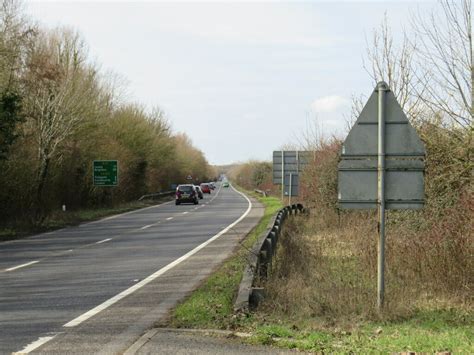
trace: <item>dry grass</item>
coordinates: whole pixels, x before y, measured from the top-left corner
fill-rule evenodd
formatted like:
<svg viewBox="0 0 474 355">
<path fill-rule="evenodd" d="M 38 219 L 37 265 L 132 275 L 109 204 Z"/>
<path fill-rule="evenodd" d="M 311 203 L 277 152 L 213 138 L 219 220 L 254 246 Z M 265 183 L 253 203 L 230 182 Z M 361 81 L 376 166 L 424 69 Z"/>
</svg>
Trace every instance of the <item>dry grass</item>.
<svg viewBox="0 0 474 355">
<path fill-rule="evenodd" d="M 274 310 L 291 316 L 314 317 L 321 319 L 356 320 L 380 319 L 391 320 L 409 317 L 419 311 L 429 309 L 456 309 L 474 311 L 474 186 L 472 176 L 472 169 L 470 137 L 459 132 L 431 124 L 420 128 L 427 150 L 425 177 L 426 205 L 421 211 L 387 211 L 386 265 L 386 302 L 383 314 L 376 312 L 377 248 L 378 235 L 376 211 L 341 211 L 337 209 L 337 168 L 341 142 L 333 141 L 319 144 L 313 160 L 305 170 L 301 180 L 302 203 L 311 209 L 311 215 L 305 219 L 299 219 L 286 229 L 268 285 L 269 297 L 266 305 L 267 311 Z"/>
<path fill-rule="evenodd" d="M 449 233 L 436 234 L 434 229 L 415 232 L 407 227 L 402 228 L 398 222 L 389 222 L 387 236 L 386 259 L 386 302 L 383 314 L 376 312 L 377 237 L 375 213 L 369 212 L 350 212 L 340 215 L 328 213 L 323 214 L 316 212 L 311 216 L 298 218 L 285 228 L 272 276 L 267 285 L 269 295 L 264 308 L 292 317 L 331 322 L 337 317 L 338 322 L 381 319 L 392 320 L 407 318 L 421 309 L 456 308 L 474 311 L 472 294 L 474 273 L 472 222 L 469 217 L 472 211 L 465 211 L 462 215 L 466 220 Z M 402 218 L 398 212 L 391 212 L 392 217 Z M 457 215 L 457 220 L 462 220 L 461 216 Z M 445 221 L 439 221 L 442 227 Z"/>
</svg>

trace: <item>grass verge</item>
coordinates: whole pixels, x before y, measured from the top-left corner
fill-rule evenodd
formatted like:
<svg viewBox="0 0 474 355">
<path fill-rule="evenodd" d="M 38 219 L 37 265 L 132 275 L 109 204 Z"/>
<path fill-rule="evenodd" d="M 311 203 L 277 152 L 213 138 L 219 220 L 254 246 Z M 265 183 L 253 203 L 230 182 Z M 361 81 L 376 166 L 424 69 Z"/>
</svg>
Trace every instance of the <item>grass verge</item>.
<svg viewBox="0 0 474 355">
<path fill-rule="evenodd" d="M 396 322 L 392 321 L 384 322 L 361 322 L 350 324 L 340 324 L 336 318 L 333 325 L 327 325 L 324 320 L 318 325 L 315 319 L 300 320 L 266 314 L 252 315 L 253 319 L 250 326 L 246 330 L 251 331 L 253 335 L 245 341 L 254 344 L 263 344 L 320 353 L 394 353 L 405 352 L 436 353 L 441 352 L 474 354 L 473 315 L 459 310 L 443 310 L 421 311 L 410 318 Z"/>
<path fill-rule="evenodd" d="M 258 224 L 249 234 L 242 243 L 236 254 L 229 259 L 194 292 L 184 302 L 177 306 L 172 315 L 170 326 L 188 328 L 204 328 L 233 329 L 241 325 L 243 319 L 235 317 L 233 313 L 233 303 L 234 297 L 238 289 L 249 251 L 257 240 L 261 233 L 265 231 L 271 218 L 282 206 L 281 201 L 274 197 L 260 197 L 254 193 L 245 191 L 246 194 L 257 198 L 265 207 L 264 215 Z"/>
<path fill-rule="evenodd" d="M 266 227 L 271 217 L 282 206 L 277 198 L 263 198 L 254 195 L 265 205 L 265 216 L 245 240 L 237 254 L 224 263 L 222 267 L 210 277 L 187 299 L 174 310 L 169 326 L 189 328 L 236 330 L 252 334 L 243 341 L 253 344 L 268 345 L 319 353 L 379 353 L 416 352 L 431 353 L 442 352 L 474 354 L 474 316 L 470 309 L 443 307 L 424 307 L 408 315 L 389 319 L 339 316 L 327 317 L 309 313 L 303 315 L 292 313 L 291 309 L 280 310 L 265 302 L 256 312 L 246 315 L 233 315 L 233 301 L 238 288 L 249 250 Z"/>
</svg>

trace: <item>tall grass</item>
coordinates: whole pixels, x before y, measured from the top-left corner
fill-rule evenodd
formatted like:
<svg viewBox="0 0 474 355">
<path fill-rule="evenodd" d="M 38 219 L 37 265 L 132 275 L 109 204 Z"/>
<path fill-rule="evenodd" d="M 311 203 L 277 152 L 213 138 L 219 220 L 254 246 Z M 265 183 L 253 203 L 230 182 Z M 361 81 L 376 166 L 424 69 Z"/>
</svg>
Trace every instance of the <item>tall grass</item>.
<svg viewBox="0 0 474 355">
<path fill-rule="evenodd" d="M 473 234 L 474 198 L 471 179 L 466 178 L 466 151 L 450 140 L 448 132 L 433 127 L 423 132 L 427 149 L 425 185 L 426 195 L 426 205 L 422 211 L 388 211 L 386 251 L 386 304 L 382 314 L 376 311 L 377 251 L 378 237 L 376 211 L 342 211 L 337 209 L 337 164 L 339 157 L 339 142 L 335 141 L 321 145 L 302 180 L 303 202 L 311 208 L 311 216 L 300 217 L 285 228 L 271 278 L 267 285 L 269 296 L 266 301 L 266 308 L 294 317 L 325 319 L 330 322 L 335 319 L 344 320 L 384 318 L 393 320 L 410 316 L 421 310 L 458 308 L 473 311 L 474 267 L 474 238 Z"/>
</svg>

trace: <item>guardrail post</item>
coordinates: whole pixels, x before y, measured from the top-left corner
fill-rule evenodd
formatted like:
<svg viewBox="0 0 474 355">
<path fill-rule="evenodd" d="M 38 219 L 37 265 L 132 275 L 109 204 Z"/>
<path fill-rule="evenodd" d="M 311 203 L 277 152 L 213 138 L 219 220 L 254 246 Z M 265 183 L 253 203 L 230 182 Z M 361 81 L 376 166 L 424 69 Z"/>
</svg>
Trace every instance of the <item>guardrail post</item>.
<svg viewBox="0 0 474 355">
<path fill-rule="evenodd" d="M 259 285 L 259 287 L 254 287 L 256 279 L 266 280 L 271 272 L 272 260 L 277 248 L 278 240 L 280 236 L 284 222 L 289 215 L 301 213 L 308 213 L 308 209 L 304 208 L 302 204 L 295 204 L 282 208 L 277 214 L 274 223 L 270 230 L 267 229 L 266 235 L 262 234 L 258 242 L 254 247 L 252 251 L 253 253 L 250 259 L 239 288 L 239 292 L 236 303 L 234 305 L 235 309 L 243 310 L 245 306 L 250 304 L 256 306 L 264 298 L 264 288 Z"/>
<path fill-rule="evenodd" d="M 272 229 L 273 232 L 276 232 L 274 233 L 278 235 L 280 234 L 280 230 L 279 226 L 274 225 Z"/>
<path fill-rule="evenodd" d="M 271 239 L 272 243 L 273 251 L 274 254 L 276 250 L 276 248 L 277 243 L 278 239 L 277 236 L 275 232 L 271 231 L 268 235 L 268 238 Z"/>
<path fill-rule="evenodd" d="M 257 265 L 259 277 L 262 279 L 266 279 L 268 274 L 268 255 L 266 250 L 261 250 L 259 254 L 258 263 Z"/>
</svg>

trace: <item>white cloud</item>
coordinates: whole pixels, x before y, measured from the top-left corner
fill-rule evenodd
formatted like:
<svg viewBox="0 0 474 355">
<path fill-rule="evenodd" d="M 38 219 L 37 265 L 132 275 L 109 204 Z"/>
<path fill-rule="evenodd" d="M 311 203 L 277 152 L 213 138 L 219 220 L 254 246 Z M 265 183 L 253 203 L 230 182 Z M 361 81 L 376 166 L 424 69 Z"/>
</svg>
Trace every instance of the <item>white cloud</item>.
<svg viewBox="0 0 474 355">
<path fill-rule="evenodd" d="M 311 107 L 312 110 L 317 113 L 329 113 L 341 110 L 347 108 L 350 102 L 349 100 L 343 97 L 335 95 L 326 96 L 319 98 L 312 102 Z"/>
</svg>

